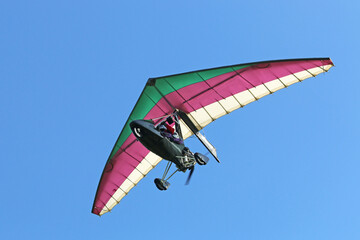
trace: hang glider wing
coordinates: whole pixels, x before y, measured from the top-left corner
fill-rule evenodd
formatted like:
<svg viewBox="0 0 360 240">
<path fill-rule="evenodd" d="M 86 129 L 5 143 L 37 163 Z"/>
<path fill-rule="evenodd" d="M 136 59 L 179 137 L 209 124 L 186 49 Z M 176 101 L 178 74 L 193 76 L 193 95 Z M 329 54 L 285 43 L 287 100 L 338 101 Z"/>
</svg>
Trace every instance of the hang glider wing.
<svg viewBox="0 0 360 240">
<path fill-rule="evenodd" d="M 311 58 L 309 59 L 297 59 L 257 62 L 203 70 L 149 79 L 115 144 L 105 165 L 96 194 L 92 210 L 94 214 L 101 215 L 109 211 L 153 168 L 160 162 L 161 158 L 148 150 L 137 141 L 130 129 L 129 124 L 132 120 L 141 119 L 152 119 L 171 114 L 176 109 L 180 110 L 185 113 L 195 126 L 199 130 L 220 117 L 276 91 L 295 83 L 300 82 L 307 78 L 315 76 L 323 72 L 327 72 L 333 65 L 332 61 L 328 58 Z M 181 129 L 184 139 L 190 137 L 193 133 L 182 120 Z"/>
</svg>

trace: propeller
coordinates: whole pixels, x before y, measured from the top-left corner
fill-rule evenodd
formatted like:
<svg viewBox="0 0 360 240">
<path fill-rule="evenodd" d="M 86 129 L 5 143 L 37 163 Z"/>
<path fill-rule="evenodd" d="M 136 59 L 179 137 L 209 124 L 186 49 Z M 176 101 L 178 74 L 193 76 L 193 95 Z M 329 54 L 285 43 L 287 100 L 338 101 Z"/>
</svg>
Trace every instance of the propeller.
<svg viewBox="0 0 360 240">
<path fill-rule="evenodd" d="M 185 185 L 188 185 L 191 179 L 192 175 L 194 171 L 195 166 L 193 166 L 189 168 L 190 171 L 187 179 Z"/>
</svg>

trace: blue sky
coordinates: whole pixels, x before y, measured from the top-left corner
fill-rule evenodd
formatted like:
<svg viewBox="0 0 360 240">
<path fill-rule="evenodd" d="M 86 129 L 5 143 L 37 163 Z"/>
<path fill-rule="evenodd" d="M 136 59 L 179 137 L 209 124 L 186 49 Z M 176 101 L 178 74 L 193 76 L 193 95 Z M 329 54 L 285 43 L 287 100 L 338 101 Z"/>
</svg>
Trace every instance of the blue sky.
<svg viewBox="0 0 360 240">
<path fill-rule="evenodd" d="M 223 0 L 192 1 L 186 0 L 177 3 L 166 1 L 33 1 L 1 1 L 0 6 L 0 156 L 2 168 L 0 176 L 0 202 L 3 210 L 0 216 L 0 230 L 3 239 L 197 239 L 220 239 L 360 239 L 359 144 L 359 92 L 358 70 L 360 5 L 358 1 L 261 1 L 250 2 Z M 178 174 L 171 182 L 171 188 L 165 192 L 157 191 L 152 180 L 162 174 L 166 162 L 161 163 L 109 213 L 100 218 L 90 213 L 96 189 L 104 165 L 113 145 L 148 78 L 206 68 L 256 61 L 304 57 L 331 57 L 336 66 L 326 73 L 280 91 L 216 121 L 205 129 L 206 136 L 216 146 L 222 163 L 211 162 L 206 166 L 197 168 L 189 186 L 184 186 L 187 174 Z M 193 138 L 187 143 L 195 151 L 205 151 Z"/>
</svg>

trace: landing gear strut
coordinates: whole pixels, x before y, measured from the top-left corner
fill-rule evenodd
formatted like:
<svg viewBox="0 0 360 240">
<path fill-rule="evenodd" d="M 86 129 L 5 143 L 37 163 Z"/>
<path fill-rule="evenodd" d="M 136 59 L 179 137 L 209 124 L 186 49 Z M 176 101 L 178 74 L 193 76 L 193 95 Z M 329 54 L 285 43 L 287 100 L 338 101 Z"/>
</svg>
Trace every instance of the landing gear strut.
<svg viewBox="0 0 360 240">
<path fill-rule="evenodd" d="M 184 148 L 183 152 L 183 156 L 179 156 L 178 159 L 179 163 L 177 164 L 176 165 L 177 169 L 167 178 L 166 177 L 172 165 L 171 161 L 168 162 L 166 167 L 162 179 L 158 178 L 154 179 L 154 182 L 157 188 L 162 191 L 166 190 L 169 188 L 170 184 L 168 181 L 176 172 L 180 171 L 184 172 L 189 169 L 189 176 L 186 182 L 186 186 L 188 184 L 193 173 L 195 164 L 197 163 L 200 165 L 204 165 L 208 163 L 209 158 L 199 153 L 194 153 L 196 154 L 191 153 L 189 149 L 188 148 Z"/>
<path fill-rule="evenodd" d="M 172 164 L 173 163 L 169 161 L 165 169 L 165 171 L 162 178 L 161 179 L 159 178 L 154 179 L 154 182 L 157 188 L 162 191 L 167 190 L 169 188 L 170 184 L 167 180 L 169 180 L 175 173 L 179 171 L 179 169 L 175 170 L 167 179 L 166 176 L 169 171 Z"/>
</svg>

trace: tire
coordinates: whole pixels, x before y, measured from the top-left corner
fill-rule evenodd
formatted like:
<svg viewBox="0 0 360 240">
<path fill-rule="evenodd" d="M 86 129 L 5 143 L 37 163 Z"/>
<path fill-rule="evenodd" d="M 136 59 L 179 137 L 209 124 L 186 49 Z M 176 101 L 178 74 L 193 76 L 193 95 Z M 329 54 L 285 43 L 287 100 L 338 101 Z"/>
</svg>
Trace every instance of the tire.
<svg viewBox="0 0 360 240">
<path fill-rule="evenodd" d="M 161 191 L 167 190 L 169 188 L 170 184 L 168 181 L 160 179 L 161 178 L 157 178 L 153 180 L 155 181 L 154 182 L 157 188 Z"/>
<path fill-rule="evenodd" d="M 210 159 L 206 156 L 200 153 L 195 153 L 194 155 L 196 162 L 200 165 L 206 165 L 209 160 Z"/>
</svg>

